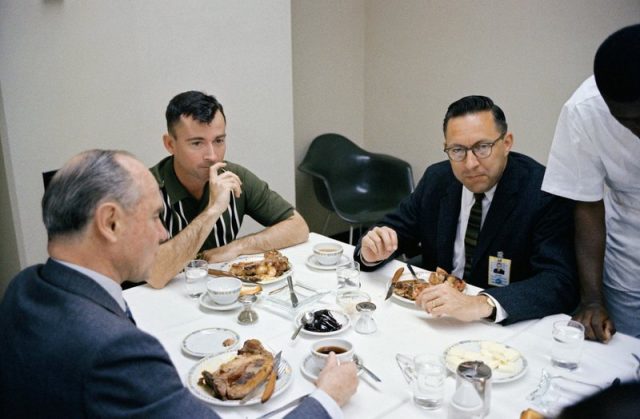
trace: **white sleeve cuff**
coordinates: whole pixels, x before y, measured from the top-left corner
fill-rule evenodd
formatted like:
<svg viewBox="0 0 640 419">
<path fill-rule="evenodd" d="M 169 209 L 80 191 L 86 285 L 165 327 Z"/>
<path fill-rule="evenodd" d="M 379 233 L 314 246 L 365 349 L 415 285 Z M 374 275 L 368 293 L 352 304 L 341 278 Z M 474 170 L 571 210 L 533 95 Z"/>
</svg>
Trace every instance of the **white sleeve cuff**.
<svg viewBox="0 0 640 419">
<path fill-rule="evenodd" d="M 343 419 L 344 417 L 343 412 L 334 399 L 330 397 L 327 393 L 320 389 L 316 389 L 308 396 L 315 398 L 323 407 L 327 412 L 329 416 L 333 419 Z"/>
<path fill-rule="evenodd" d="M 502 321 L 508 317 L 508 313 L 506 311 L 497 300 L 490 295 L 485 293 L 480 293 L 480 295 L 483 295 L 492 300 L 492 301 L 495 305 L 496 309 L 496 315 L 495 320 L 493 320 L 494 323 L 498 323 Z"/>
</svg>

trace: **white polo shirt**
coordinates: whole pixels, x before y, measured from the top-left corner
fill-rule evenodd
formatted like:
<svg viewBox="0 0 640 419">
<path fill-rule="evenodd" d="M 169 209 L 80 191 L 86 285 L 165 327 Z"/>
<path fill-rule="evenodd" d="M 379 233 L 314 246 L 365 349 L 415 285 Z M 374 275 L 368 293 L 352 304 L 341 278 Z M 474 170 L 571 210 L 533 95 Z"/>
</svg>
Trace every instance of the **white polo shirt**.
<svg viewBox="0 0 640 419">
<path fill-rule="evenodd" d="M 608 108 L 597 88 L 594 77 L 590 76 L 576 91 L 563 107 L 557 125 L 542 188 L 546 192 L 584 202 L 592 202 L 605 199 L 606 239 L 604 285 L 628 302 L 608 300 L 608 305 L 627 304 L 631 299 L 640 302 L 640 139 L 611 116 Z"/>
</svg>

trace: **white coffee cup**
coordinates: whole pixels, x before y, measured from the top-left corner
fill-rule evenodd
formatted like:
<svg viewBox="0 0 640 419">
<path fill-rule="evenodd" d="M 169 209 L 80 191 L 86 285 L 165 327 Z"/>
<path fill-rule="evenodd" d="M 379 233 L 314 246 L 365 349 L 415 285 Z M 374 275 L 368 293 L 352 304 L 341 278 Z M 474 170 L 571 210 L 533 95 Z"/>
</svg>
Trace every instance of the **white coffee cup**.
<svg viewBox="0 0 640 419">
<path fill-rule="evenodd" d="M 207 290 L 208 296 L 212 299 L 214 303 L 221 305 L 228 305 L 237 301 L 239 296 L 242 285 L 242 283 L 239 279 L 230 277 L 219 277 L 210 279 L 207 283 Z"/>
<path fill-rule="evenodd" d="M 330 338 L 317 341 L 311 346 L 311 353 L 315 365 L 319 370 L 323 369 L 328 358 L 330 352 L 335 352 L 338 362 L 348 362 L 353 360 L 354 353 L 353 346 L 349 341 L 342 339 L 335 339 Z"/>
<path fill-rule="evenodd" d="M 319 264 L 328 266 L 335 265 L 339 262 L 341 257 L 343 253 L 343 247 L 336 243 L 320 243 L 313 246 L 313 251 L 316 259 Z"/>
</svg>

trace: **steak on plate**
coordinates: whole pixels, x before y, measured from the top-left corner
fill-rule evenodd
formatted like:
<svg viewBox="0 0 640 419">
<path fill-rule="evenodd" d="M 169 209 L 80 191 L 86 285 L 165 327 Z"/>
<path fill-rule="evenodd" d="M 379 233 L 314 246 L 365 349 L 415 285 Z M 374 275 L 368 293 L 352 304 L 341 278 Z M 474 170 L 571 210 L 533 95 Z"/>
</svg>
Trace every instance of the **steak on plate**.
<svg viewBox="0 0 640 419">
<path fill-rule="evenodd" d="M 256 261 L 243 262 L 239 262 L 232 264 L 229 270 L 234 275 L 242 277 L 251 280 L 267 280 L 281 275 L 289 269 L 289 263 L 288 258 L 276 250 L 271 250 L 264 253 L 264 259 Z"/>
<path fill-rule="evenodd" d="M 204 386 L 210 390 L 216 398 L 223 400 L 236 400 L 241 399 L 266 380 L 271 372 L 273 368 L 274 359 L 272 354 L 263 347 L 259 340 L 251 339 L 246 341 L 234 359 L 222 364 L 215 372 L 203 371 L 198 383 Z"/>
<path fill-rule="evenodd" d="M 394 293 L 404 298 L 415 301 L 419 294 L 425 289 L 433 285 L 437 285 L 445 283 L 461 292 L 465 289 L 466 285 L 465 281 L 450 274 L 441 268 L 437 267 L 436 272 L 432 272 L 429 278 L 426 282 L 413 279 L 394 282 Z"/>
</svg>

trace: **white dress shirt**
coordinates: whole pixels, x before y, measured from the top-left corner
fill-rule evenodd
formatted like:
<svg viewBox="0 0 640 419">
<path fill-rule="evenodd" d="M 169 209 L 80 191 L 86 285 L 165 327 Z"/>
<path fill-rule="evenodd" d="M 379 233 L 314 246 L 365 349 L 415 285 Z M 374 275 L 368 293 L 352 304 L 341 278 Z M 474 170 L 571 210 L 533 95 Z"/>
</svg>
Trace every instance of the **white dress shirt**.
<svg viewBox="0 0 640 419">
<path fill-rule="evenodd" d="M 464 276 L 465 260 L 465 245 L 464 241 L 469 217 L 472 207 L 475 202 L 474 193 L 463 186 L 462 190 L 461 205 L 454 245 L 454 250 L 452 274 L 460 278 Z M 482 209 L 481 228 L 484 223 L 487 214 L 491 205 L 497 185 L 496 183 L 492 188 L 485 192 L 484 198 L 482 202 Z M 496 299 L 485 293 L 479 293 L 485 295 L 492 300 L 496 307 L 496 315 L 495 322 L 499 322 L 505 319 L 508 314 Z"/>
</svg>

